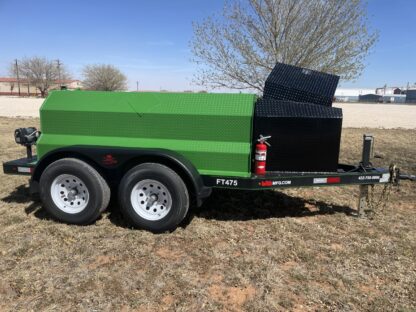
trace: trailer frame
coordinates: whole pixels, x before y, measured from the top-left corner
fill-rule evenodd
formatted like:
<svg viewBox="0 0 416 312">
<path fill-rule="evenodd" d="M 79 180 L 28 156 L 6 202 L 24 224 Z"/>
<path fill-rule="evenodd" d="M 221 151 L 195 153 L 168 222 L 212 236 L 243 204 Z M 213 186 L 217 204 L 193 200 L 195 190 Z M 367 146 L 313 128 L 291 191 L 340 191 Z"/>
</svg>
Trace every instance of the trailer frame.
<svg viewBox="0 0 416 312">
<path fill-rule="evenodd" d="M 264 175 L 257 175 L 253 174 L 249 177 L 238 177 L 216 176 L 201 175 L 202 181 L 205 189 L 220 188 L 252 190 L 276 189 L 294 187 L 311 187 L 334 186 L 359 185 L 358 205 L 357 216 L 364 216 L 364 211 L 368 210 L 369 191 L 369 187 L 373 185 L 393 183 L 398 184 L 400 178 L 399 171 L 394 165 L 389 168 L 377 168 L 373 167 L 370 161 L 374 150 L 374 139 L 372 135 L 365 134 L 363 138 L 362 159 L 358 166 L 339 164 L 337 172 L 268 172 Z M 38 161 L 36 156 L 21 158 L 3 163 L 3 170 L 5 174 L 23 175 L 30 176 L 34 173 Z M 31 180 L 31 184 L 36 182 Z M 206 192 L 208 196 L 211 192 Z"/>
</svg>

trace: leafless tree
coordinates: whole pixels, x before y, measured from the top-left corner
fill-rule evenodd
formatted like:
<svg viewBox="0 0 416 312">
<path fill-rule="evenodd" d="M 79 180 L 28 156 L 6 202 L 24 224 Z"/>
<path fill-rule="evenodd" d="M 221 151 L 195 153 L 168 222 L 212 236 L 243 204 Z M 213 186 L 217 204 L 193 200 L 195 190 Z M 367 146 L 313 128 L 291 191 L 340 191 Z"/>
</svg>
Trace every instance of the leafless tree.
<svg viewBox="0 0 416 312">
<path fill-rule="evenodd" d="M 83 86 L 87 89 L 91 90 L 112 91 L 127 90 L 127 78 L 119 69 L 112 65 L 98 64 L 100 65 L 88 65 L 83 69 L 83 73 L 84 77 Z"/>
<path fill-rule="evenodd" d="M 47 59 L 43 57 L 33 57 L 29 58 L 25 58 L 19 61 L 18 67 L 19 69 L 20 79 L 24 80 L 33 85 L 40 91 L 42 97 L 46 96 L 48 91 L 52 86 L 56 85 L 58 78 L 58 70 L 56 65 L 54 61 Z M 69 79 L 69 75 L 66 70 L 62 65 L 60 69 L 61 73 L 61 79 Z M 11 75 L 16 76 L 16 66 L 13 64 L 10 68 Z"/>
<path fill-rule="evenodd" d="M 222 13 L 207 18 L 203 21 L 194 23 L 194 35 L 191 44 L 195 62 L 201 65 L 195 77 L 198 84 L 213 87 L 223 87 L 235 89 L 255 89 L 262 92 L 265 80 L 276 63 L 281 62 L 340 75 L 344 80 L 350 80 L 359 76 L 363 70 L 365 58 L 378 38 L 378 33 L 369 30 L 367 26 L 366 9 L 362 0 L 230 0 L 225 6 Z"/>
</svg>

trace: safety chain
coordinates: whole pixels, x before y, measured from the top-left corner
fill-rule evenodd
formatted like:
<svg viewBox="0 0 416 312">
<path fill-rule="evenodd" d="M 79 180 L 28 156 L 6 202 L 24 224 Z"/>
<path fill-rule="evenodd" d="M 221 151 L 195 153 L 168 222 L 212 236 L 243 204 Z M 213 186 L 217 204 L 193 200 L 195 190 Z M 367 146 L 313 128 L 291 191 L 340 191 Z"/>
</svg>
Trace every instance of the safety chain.
<svg viewBox="0 0 416 312">
<path fill-rule="evenodd" d="M 375 185 L 371 185 L 366 200 L 368 210 L 371 214 L 373 216 L 383 213 L 387 206 L 390 200 L 390 197 L 393 186 L 397 186 L 397 189 L 399 189 L 399 185 L 397 177 L 399 173 L 399 169 L 392 163 L 389 168 L 390 173 L 390 177 L 389 182 L 384 185 L 380 195 L 376 201 L 375 194 Z"/>
</svg>

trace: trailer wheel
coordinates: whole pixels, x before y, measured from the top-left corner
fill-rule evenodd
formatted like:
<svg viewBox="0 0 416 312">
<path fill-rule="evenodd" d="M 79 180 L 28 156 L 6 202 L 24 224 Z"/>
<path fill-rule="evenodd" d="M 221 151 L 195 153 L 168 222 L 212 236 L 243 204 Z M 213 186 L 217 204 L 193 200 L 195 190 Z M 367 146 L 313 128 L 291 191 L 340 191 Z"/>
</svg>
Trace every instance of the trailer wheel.
<svg viewBox="0 0 416 312">
<path fill-rule="evenodd" d="M 47 211 L 58 220 L 66 223 L 83 225 L 93 223 L 107 207 L 110 199 L 110 190 L 108 184 L 100 174 L 91 166 L 83 161 L 73 158 L 65 158 L 54 162 L 49 165 L 42 174 L 40 181 L 40 193 L 41 199 Z"/>
<path fill-rule="evenodd" d="M 163 165 L 155 163 L 146 163 L 137 166 L 128 171 L 122 179 L 119 188 L 119 201 L 123 215 L 132 226 L 157 233 L 174 230 L 186 215 L 189 207 L 189 194 L 186 185 L 179 175 L 171 169 Z"/>
</svg>

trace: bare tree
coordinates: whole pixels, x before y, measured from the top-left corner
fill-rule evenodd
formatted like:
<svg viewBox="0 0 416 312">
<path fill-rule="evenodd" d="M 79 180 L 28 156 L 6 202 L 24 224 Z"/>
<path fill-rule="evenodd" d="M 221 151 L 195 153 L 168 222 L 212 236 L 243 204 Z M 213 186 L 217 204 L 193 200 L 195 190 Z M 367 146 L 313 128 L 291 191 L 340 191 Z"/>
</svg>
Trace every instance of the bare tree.
<svg viewBox="0 0 416 312">
<path fill-rule="evenodd" d="M 199 23 L 194 23 L 194 35 L 191 44 L 195 62 L 201 66 L 195 77 L 198 84 L 213 87 L 223 87 L 235 89 L 256 89 L 262 92 L 265 80 L 276 63 L 281 62 L 340 75 L 344 80 L 350 80 L 359 76 L 364 68 L 364 60 L 378 37 L 378 33 L 369 31 L 366 25 L 366 11 L 362 0 L 235 0 L 226 3 L 222 14 L 209 17 Z"/>
<path fill-rule="evenodd" d="M 58 77 L 58 70 L 56 64 L 51 60 L 41 57 L 33 57 L 20 60 L 18 67 L 20 78 L 35 86 L 40 92 L 42 97 L 46 96 L 49 89 L 56 84 Z M 65 79 L 69 79 L 69 75 L 62 65 L 60 68 L 61 76 Z M 10 66 L 10 71 L 13 76 L 17 75 L 16 74 L 16 66 Z"/>
<path fill-rule="evenodd" d="M 91 90 L 112 91 L 127 90 L 127 78 L 119 69 L 112 65 L 98 64 L 100 65 L 88 65 L 83 69 L 83 73 L 84 77 L 83 86 L 87 89 Z"/>
</svg>

